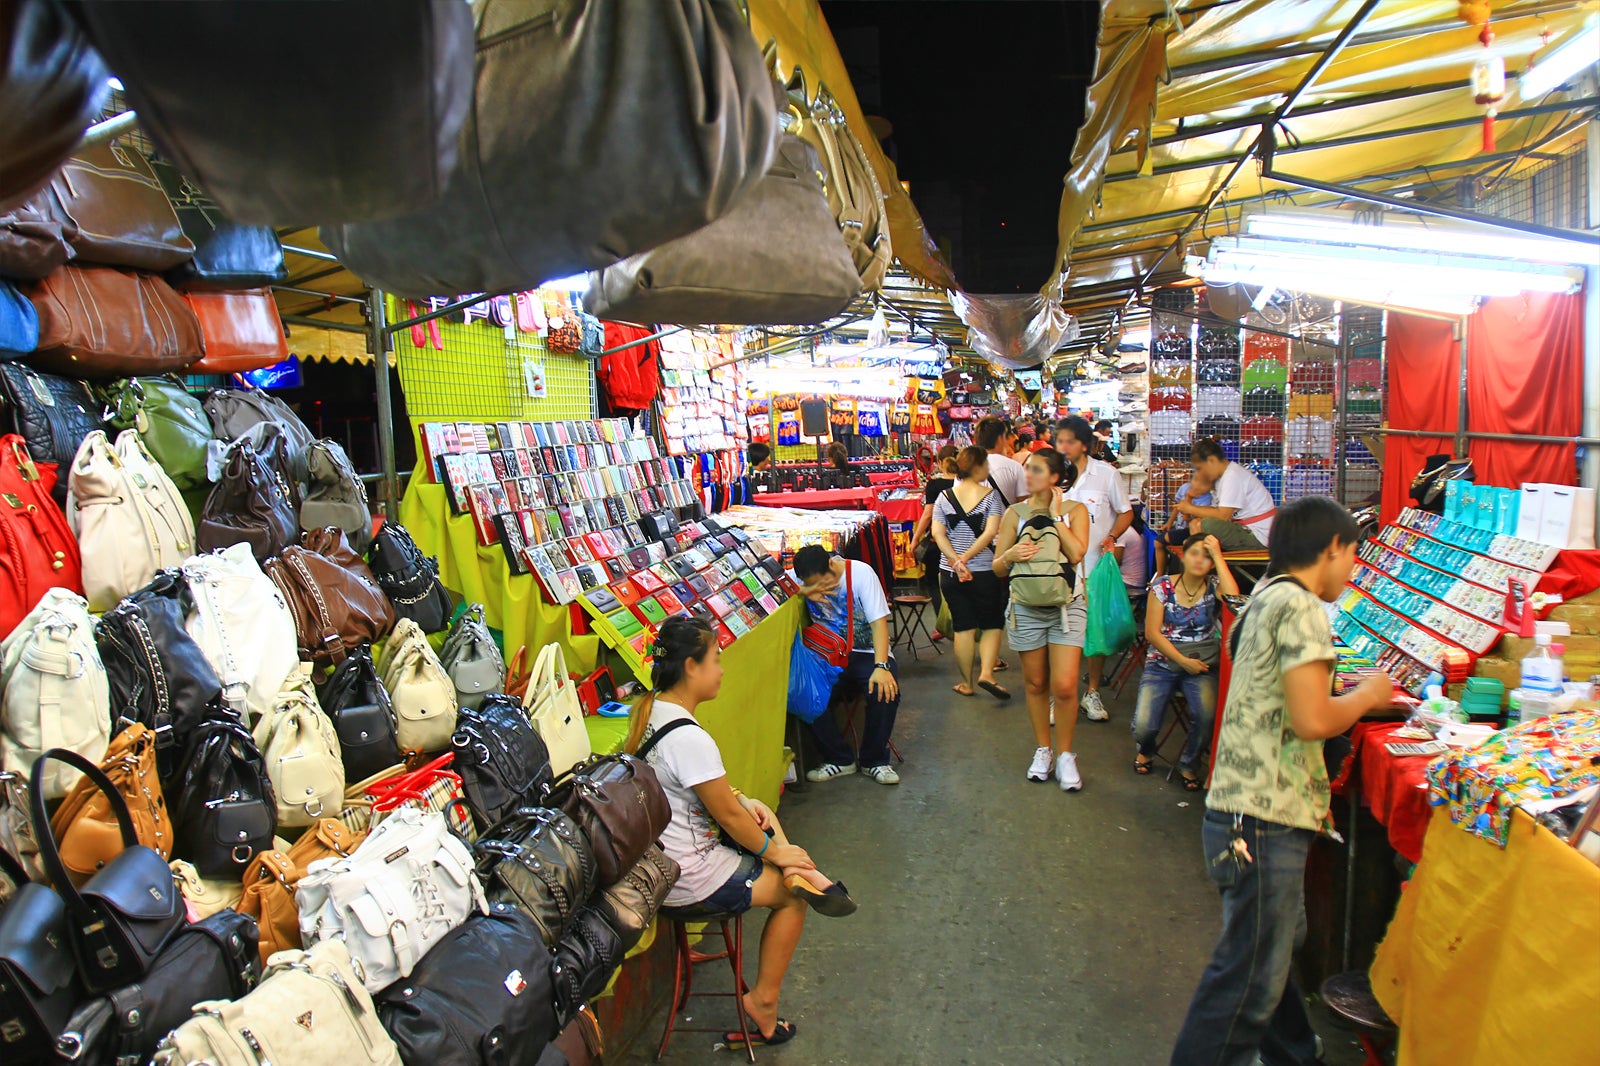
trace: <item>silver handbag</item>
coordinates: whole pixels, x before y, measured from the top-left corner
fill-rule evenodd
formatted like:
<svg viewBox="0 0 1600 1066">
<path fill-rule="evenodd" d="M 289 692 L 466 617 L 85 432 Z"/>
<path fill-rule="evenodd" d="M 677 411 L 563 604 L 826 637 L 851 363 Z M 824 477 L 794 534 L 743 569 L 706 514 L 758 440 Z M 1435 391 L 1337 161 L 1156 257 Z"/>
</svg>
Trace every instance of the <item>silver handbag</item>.
<svg viewBox="0 0 1600 1066">
<path fill-rule="evenodd" d="M 364 485 L 343 448 L 332 440 L 318 439 L 307 451 L 309 487 L 302 500 L 300 514 L 301 529 L 307 532 L 332 526 L 344 531 L 353 550 L 364 555 L 372 540 L 373 519 Z"/>
<path fill-rule="evenodd" d="M 483 604 L 472 604 L 456 622 L 445 642 L 439 656 L 441 664 L 455 686 L 458 706 L 464 708 L 479 709 L 486 695 L 505 692 L 506 668 L 500 651 L 486 625 Z"/>
</svg>

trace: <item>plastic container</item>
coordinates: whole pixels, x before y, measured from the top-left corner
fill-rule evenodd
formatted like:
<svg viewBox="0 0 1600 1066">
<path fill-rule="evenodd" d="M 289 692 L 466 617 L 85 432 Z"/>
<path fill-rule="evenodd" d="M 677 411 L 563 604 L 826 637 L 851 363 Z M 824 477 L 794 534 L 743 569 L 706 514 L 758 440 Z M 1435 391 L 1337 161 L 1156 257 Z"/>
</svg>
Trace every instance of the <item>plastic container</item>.
<svg viewBox="0 0 1600 1066">
<path fill-rule="evenodd" d="M 1521 687 L 1525 693 L 1532 691 L 1559 694 L 1563 691 L 1564 662 L 1555 654 L 1550 635 L 1541 633 L 1536 636 L 1536 649 L 1521 661 Z"/>
</svg>

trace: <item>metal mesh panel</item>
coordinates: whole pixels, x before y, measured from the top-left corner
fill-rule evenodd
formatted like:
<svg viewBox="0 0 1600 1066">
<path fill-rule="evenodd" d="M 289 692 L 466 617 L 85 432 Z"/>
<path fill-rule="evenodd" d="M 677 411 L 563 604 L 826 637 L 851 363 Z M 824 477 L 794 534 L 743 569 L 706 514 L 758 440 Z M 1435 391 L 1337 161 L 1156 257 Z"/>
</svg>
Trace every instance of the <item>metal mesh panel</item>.
<svg viewBox="0 0 1600 1066">
<path fill-rule="evenodd" d="M 1587 229 L 1586 208 L 1587 166 L 1584 147 L 1580 144 L 1536 171 L 1498 182 L 1486 190 L 1479 190 L 1475 198 L 1469 198 L 1467 206 L 1480 213 L 1512 220 L 1579 230 Z"/>
</svg>

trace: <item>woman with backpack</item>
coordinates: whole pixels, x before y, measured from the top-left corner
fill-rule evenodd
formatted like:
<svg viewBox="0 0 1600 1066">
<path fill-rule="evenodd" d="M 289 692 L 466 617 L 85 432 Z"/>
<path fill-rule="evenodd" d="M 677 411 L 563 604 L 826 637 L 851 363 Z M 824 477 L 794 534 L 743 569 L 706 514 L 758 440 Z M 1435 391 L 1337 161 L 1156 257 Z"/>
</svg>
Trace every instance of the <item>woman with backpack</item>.
<svg viewBox="0 0 1600 1066">
<path fill-rule="evenodd" d="M 980 446 L 963 447 L 956 457 L 957 482 L 940 495 L 934 506 L 932 531 L 940 551 L 941 589 L 950 610 L 956 660 L 961 679 L 953 690 L 964 696 L 974 695 L 972 673 L 975 643 L 980 663 L 977 685 L 999 700 L 1008 700 L 1011 694 L 994 680 L 1004 619 L 1006 596 L 1004 585 L 994 573 L 992 547 L 1004 508 L 999 492 L 989 484 L 988 452 Z"/>
<path fill-rule="evenodd" d="M 1037 746 L 1026 778 L 1043 783 L 1054 772 L 1063 791 L 1081 790 L 1082 783 L 1072 746 L 1078 708 L 1078 683 L 1086 625 L 1086 608 L 1075 574 L 1088 546 L 1090 519 L 1087 507 L 1064 497 L 1075 481 L 1076 469 L 1055 450 L 1046 448 L 1032 454 L 1025 465 L 1025 487 L 1029 495 L 1008 509 L 1002 519 L 995 547 L 994 571 L 1010 580 L 1010 603 L 1007 611 L 1010 646 L 1020 654 L 1026 687 L 1026 699 Z M 1052 698 L 1055 703 L 1061 736 L 1059 755 L 1052 744 Z"/>
</svg>

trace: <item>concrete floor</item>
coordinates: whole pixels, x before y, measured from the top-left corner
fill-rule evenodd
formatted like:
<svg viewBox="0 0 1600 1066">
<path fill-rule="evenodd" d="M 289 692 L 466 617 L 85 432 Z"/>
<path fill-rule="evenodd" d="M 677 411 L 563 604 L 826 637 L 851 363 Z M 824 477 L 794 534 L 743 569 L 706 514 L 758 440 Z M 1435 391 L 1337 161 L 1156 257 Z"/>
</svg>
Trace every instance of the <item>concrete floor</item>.
<svg viewBox="0 0 1600 1066">
<path fill-rule="evenodd" d="M 1189 794 L 1160 775 L 1134 776 L 1129 725 L 1137 681 L 1130 683 L 1106 724 L 1080 720 L 1075 742 L 1086 787 L 1073 795 L 1023 778 L 1034 746 L 1023 705 L 1017 655 L 999 679 L 1015 694 L 1010 703 L 953 694 L 954 665 L 947 654 L 917 663 L 902 655 L 903 702 L 896 730 L 903 783 L 890 789 L 856 775 L 786 795 L 779 813 L 787 832 L 862 903 L 857 915 L 835 921 L 812 914 L 785 984 L 781 1011 L 800 1031 L 786 1047 L 758 1051 L 758 1060 L 799 1064 L 903 1064 L 910 1066 L 1159 1066 L 1166 1063 L 1191 994 L 1219 932 L 1220 906 L 1205 874 L 1199 839 L 1204 794 Z M 744 1061 L 713 1049 L 714 1034 L 677 1035 L 664 1062 L 679 1065 Z M 1319 1019 L 1331 1066 L 1354 1066 L 1362 1058 L 1343 1035 Z M 747 918 L 748 971 L 753 977 L 761 915 Z M 729 1000 L 696 1000 L 693 1009 L 733 1021 Z M 653 1061 L 653 1046 L 633 1048 L 626 1066 Z M 729 979 L 711 963 L 696 973 L 724 988 Z"/>
</svg>

